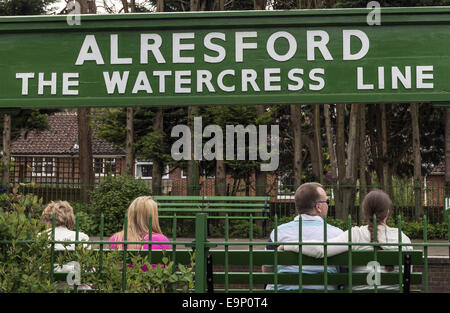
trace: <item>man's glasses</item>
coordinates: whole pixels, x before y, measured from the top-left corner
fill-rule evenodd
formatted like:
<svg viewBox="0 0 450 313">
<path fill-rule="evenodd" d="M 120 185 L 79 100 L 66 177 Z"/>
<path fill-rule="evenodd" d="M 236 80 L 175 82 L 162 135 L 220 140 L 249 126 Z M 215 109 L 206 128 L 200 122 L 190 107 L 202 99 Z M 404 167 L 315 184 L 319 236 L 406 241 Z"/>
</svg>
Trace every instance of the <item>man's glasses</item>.
<svg viewBox="0 0 450 313">
<path fill-rule="evenodd" d="M 328 206 L 330 204 L 330 200 L 328 199 L 326 200 L 315 201 L 317 202 L 315 203 L 327 203 Z"/>
</svg>

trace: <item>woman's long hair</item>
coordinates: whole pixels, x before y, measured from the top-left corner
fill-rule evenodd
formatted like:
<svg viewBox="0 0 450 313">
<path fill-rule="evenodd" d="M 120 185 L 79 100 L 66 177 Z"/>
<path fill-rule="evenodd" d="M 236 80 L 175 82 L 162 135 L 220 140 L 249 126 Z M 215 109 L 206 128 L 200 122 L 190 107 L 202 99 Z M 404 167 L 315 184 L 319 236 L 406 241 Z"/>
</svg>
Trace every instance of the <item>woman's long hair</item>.
<svg viewBox="0 0 450 313">
<path fill-rule="evenodd" d="M 157 203 L 149 196 L 142 196 L 135 199 L 129 206 L 127 215 L 128 219 L 127 228 L 127 241 L 143 241 L 145 236 L 148 234 L 150 241 L 152 237 L 149 231 L 149 224 L 150 216 L 152 216 L 152 233 L 157 233 L 162 234 L 162 232 L 159 224 L 158 207 Z M 114 235 L 117 241 L 123 241 L 124 237 L 124 229 Z M 127 246 L 130 249 L 141 249 L 142 245 L 138 244 L 131 244 Z M 119 249 L 123 249 L 123 245 L 120 245 Z"/>
<path fill-rule="evenodd" d="M 377 237 L 379 236 L 379 232 L 378 228 L 379 222 L 383 221 L 388 215 L 392 207 L 392 202 L 388 194 L 381 190 L 375 189 L 367 194 L 362 203 L 363 213 L 368 223 L 368 229 L 370 233 L 370 242 L 374 242 L 373 233 L 374 218 L 373 217 L 375 214 L 376 219 L 375 223 L 377 228 Z M 394 269 L 394 265 L 385 265 L 385 270 L 391 273 Z M 375 246 L 374 249 L 383 249 L 379 246 Z M 378 237 L 376 242 L 379 242 Z"/>
<path fill-rule="evenodd" d="M 370 234 L 370 242 L 374 242 L 373 237 L 373 227 L 374 223 L 373 216 L 376 215 L 377 237 L 379 233 L 378 228 L 379 222 L 383 221 L 387 217 L 392 206 L 392 202 L 389 196 L 385 192 L 381 190 L 375 189 L 367 194 L 364 199 L 362 203 L 362 207 L 365 218 L 368 223 L 368 227 Z"/>
</svg>

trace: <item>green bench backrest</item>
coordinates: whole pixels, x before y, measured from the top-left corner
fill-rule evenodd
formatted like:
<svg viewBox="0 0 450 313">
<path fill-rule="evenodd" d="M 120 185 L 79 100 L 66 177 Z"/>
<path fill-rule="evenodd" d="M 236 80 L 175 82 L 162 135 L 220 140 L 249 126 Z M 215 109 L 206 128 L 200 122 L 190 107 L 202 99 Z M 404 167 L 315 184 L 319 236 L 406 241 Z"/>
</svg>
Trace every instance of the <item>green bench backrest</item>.
<svg viewBox="0 0 450 313">
<path fill-rule="evenodd" d="M 251 251 L 245 250 L 210 250 L 210 258 L 214 267 L 213 276 L 213 281 L 216 286 L 214 292 L 231 292 L 235 291 L 242 292 L 250 289 L 262 291 L 265 285 L 274 283 L 290 285 L 299 285 L 299 278 L 303 287 L 310 285 L 325 285 L 325 273 L 315 274 L 300 274 L 278 273 L 261 273 L 260 265 L 299 265 L 299 257 L 303 258 L 301 265 L 324 265 L 324 260 L 300 255 L 296 253 L 284 251 L 280 252 L 260 250 Z M 327 266 L 348 266 L 351 255 L 352 266 L 366 266 L 369 262 L 374 260 L 374 251 L 353 251 L 327 258 Z M 348 286 L 350 278 L 352 286 L 367 285 L 367 273 L 327 273 L 326 278 L 328 286 L 333 285 L 341 285 Z M 182 249 L 174 251 L 168 251 L 164 254 L 161 250 L 151 251 L 151 264 L 161 264 L 163 256 L 168 256 L 172 262 L 190 265 L 192 249 Z M 411 265 L 413 265 L 411 273 L 411 285 L 422 284 L 422 273 L 414 270 L 414 265 L 423 265 L 422 251 L 418 250 L 402 252 L 401 262 L 403 266 L 403 255 L 407 253 L 411 256 Z M 399 265 L 398 251 L 391 251 L 379 250 L 377 254 L 377 261 L 382 265 Z M 397 272 L 381 273 L 381 285 L 398 285 L 401 278 Z M 138 254 L 147 258 L 150 252 L 139 250 L 127 250 L 127 258 L 129 262 L 132 255 Z M 55 281 L 65 281 L 68 273 L 54 273 Z M 239 285 L 239 288 L 225 288 L 224 284 L 233 285 Z M 111 250 L 104 250 L 103 253 L 111 253 Z M 344 290 L 330 292 L 346 292 Z"/>
<path fill-rule="evenodd" d="M 351 278 L 352 286 L 363 285 L 367 285 L 367 273 L 327 273 L 326 278 L 324 273 L 316 274 L 280 273 L 276 276 L 275 273 L 264 273 L 259 271 L 259 267 L 263 265 L 274 265 L 272 264 L 285 265 L 324 265 L 324 259 L 317 259 L 309 257 L 296 253 L 283 251 L 281 252 L 258 250 L 252 252 L 239 250 L 220 251 L 212 250 L 210 252 L 214 266 L 222 265 L 221 271 L 215 270 L 213 276 L 213 282 L 220 285 L 231 284 L 238 284 L 240 288 L 234 291 L 245 291 L 252 287 L 255 290 L 263 289 L 265 284 L 273 284 L 276 280 L 278 284 L 293 285 L 299 285 L 301 279 L 301 284 L 304 288 L 308 285 L 324 285 L 326 279 L 328 286 L 333 285 L 341 285 L 348 286 Z M 374 251 L 353 251 L 327 258 L 327 266 L 348 266 L 351 256 L 352 268 L 358 266 L 362 266 L 366 267 L 369 262 L 374 260 Z M 399 266 L 399 258 L 398 251 L 389 251 L 381 250 L 377 252 L 377 260 L 380 265 L 388 265 Z M 402 278 L 398 272 L 380 273 L 381 284 L 386 285 L 398 285 Z M 411 257 L 411 265 L 422 265 L 422 251 L 418 250 L 403 252 L 402 254 L 408 253 Z M 411 285 L 416 285 L 421 283 L 422 273 L 411 271 Z M 216 292 L 226 291 L 222 285 L 222 289 L 215 289 Z M 226 269 L 228 267 L 234 266 L 234 270 Z M 401 260 L 402 266 L 404 260 L 402 255 Z M 228 293 L 234 290 L 227 288 Z M 299 261 L 300 256 L 302 258 L 301 263 Z M 249 272 L 253 269 L 252 273 Z"/>
</svg>

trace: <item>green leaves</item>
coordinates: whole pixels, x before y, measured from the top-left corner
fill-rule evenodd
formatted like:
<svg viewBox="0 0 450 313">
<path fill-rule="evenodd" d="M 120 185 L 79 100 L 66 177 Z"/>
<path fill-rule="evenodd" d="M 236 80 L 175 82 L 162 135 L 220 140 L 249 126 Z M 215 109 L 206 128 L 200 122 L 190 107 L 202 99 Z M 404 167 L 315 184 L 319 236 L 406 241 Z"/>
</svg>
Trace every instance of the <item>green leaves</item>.
<svg viewBox="0 0 450 313">
<path fill-rule="evenodd" d="M 122 175 L 117 177 L 107 176 L 101 181 L 97 189 L 94 190 L 91 195 L 92 210 L 93 218 L 97 218 L 99 221 L 101 213 L 104 213 L 105 235 L 110 235 L 122 229 L 123 227 L 124 216 L 128 207 L 134 199 L 140 196 L 150 195 L 149 187 L 141 180 L 136 179 L 132 176 L 128 175 Z"/>
</svg>

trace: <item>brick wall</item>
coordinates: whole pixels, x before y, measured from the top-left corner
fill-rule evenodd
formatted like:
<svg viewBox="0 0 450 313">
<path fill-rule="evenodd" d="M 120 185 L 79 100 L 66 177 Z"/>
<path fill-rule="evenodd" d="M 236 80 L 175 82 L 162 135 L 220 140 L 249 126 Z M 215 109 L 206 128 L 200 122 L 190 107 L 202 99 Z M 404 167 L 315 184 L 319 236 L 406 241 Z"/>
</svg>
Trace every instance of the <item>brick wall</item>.
<svg viewBox="0 0 450 313">
<path fill-rule="evenodd" d="M 449 257 L 445 256 L 439 257 L 428 257 L 428 291 L 432 293 L 450 293 L 450 270 Z M 425 275 L 423 275 L 422 280 L 422 286 L 412 286 L 412 288 L 420 288 L 423 292 L 425 289 Z M 413 271 L 423 271 L 423 266 L 415 266 Z"/>
<path fill-rule="evenodd" d="M 445 256 L 440 257 L 428 257 L 428 291 L 431 293 L 450 293 L 450 270 L 449 257 Z M 248 271 L 248 266 L 230 266 L 229 271 L 237 272 Z M 425 290 L 425 274 L 422 277 L 422 285 L 412 285 L 410 289 L 419 289 L 423 291 Z M 230 284 L 229 289 L 235 289 L 248 288 L 247 285 Z M 423 273 L 423 266 L 414 266 L 413 271 Z M 224 271 L 224 266 L 214 266 L 214 271 Z M 254 268 L 254 272 L 261 272 L 261 267 L 256 265 Z M 262 285 L 255 284 L 253 288 L 258 289 L 263 288 Z M 214 288 L 224 288 L 224 285 L 217 284 Z"/>
</svg>

